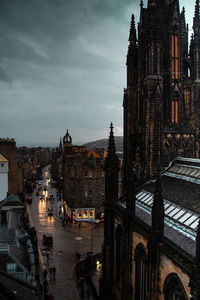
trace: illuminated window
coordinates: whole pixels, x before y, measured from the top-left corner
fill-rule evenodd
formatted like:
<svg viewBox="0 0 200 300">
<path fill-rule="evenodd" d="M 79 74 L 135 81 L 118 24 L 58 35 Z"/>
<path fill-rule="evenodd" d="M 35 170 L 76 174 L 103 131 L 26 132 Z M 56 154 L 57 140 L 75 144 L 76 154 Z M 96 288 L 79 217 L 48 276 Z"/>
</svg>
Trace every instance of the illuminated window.
<svg viewBox="0 0 200 300">
<path fill-rule="evenodd" d="M 178 123 L 179 115 L 179 104 L 177 98 L 176 100 L 172 99 L 172 123 Z"/>
<path fill-rule="evenodd" d="M 177 78 L 175 79 L 179 78 L 179 58 L 178 51 L 179 53 L 178 48 L 178 35 L 177 33 L 173 33 L 171 39 L 171 44 L 172 60 L 172 78 Z"/>
<path fill-rule="evenodd" d="M 190 111 L 190 90 L 189 89 L 185 89 L 184 92 L 185 106 L 185 110 L 186 116 Z"/>
<path fill-rule="evenodd" d="M 83 218 L 88 218 L 89 217 L 88 212 L 88 210 L 83 210 Z"/>
<path fill-rule="evenodd" d="M 91 209 L 89 211 L 89 217 L 92 218 L 94 217 L 94 211 L 95 210 Z"/>
<path fill-rule="evenodd" d="M 92 177 L 92 175 L 93 175 L 91 170 L 90 170 L 88 175 L 90 176 L 88 177 Z"/>
<path fill-rule="evenodd" d="M 77 213 L 77 218 L 82 218 L 82 210 L 78 210 Z"/>
</svg>

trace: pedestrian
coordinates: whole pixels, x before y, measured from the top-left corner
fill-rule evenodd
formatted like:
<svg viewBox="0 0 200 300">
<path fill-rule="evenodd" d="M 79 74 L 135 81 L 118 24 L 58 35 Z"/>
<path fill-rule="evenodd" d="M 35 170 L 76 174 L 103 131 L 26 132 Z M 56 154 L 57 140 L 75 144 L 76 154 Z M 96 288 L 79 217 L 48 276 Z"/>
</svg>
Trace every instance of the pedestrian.
<svg viewBox="0 0 200 300">
<path fill-rule="evenodd" d="M 43 276 L 45 280 L 47 276 L 48 271 L 47 273 L 46 267 L 43 272 Z"/>
<path fill-rule="evenodd" d="M 65 225 L 65 219 L 63 217 L 63 219 L 62 223 L 64 228 Z"/>
<path fill-rule="evenodd" d="M 56 267 L 54 265 L 52 269 L 53 275 L 53 280 L 55 280 L 56 271 Z"/>
<path fill-rule="evenodd" d="M 39 287 L 40 295 L 42 296 L 43 289 L 43 285 L 40 283 Z"/>
<path fill-rule="evenodd" d="M 80 222 L 78 225 L 80 231 L 81 226 Z"/>
<path fill-rule="evenodd" d="M 49 255 L 48 251 L 46 255 L 47 259 L 47 265 L 49 262 Z"/>
<path fill-rule="evenodd" d="M 52 267 L 49 268 L 50 280 L 52 280 Z"/>
</svg>

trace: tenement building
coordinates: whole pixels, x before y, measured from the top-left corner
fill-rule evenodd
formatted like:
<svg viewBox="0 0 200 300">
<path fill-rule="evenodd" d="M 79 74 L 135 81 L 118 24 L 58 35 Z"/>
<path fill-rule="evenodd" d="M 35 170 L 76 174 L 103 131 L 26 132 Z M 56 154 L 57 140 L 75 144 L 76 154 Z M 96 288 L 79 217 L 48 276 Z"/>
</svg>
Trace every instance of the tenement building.
<svg viewBox="0 0 200 300">
<path fill-rule="evenodd" d="M 66 214 L 71 218 L 80 221 L 92 221 L 96 218 L 100 218 L 103 212 L 104 190 L 104 163 L 103 152 L 91 150 L 88 152 L 85 146 L 78 146 L 72 144 L 72 139 L 67 129 L 67 134 L 63 137 L 63 157 L 62 161 L 63 171 L 63 197 L 66 204 Z"/>
<path fill-rule="evenodd" d="M 199 128 L 200 70 L 200 30 L 199 1 L 196 0 L 193 28 L 189 54 L 188 50 L 188 29 L 185 23 L 184 9 L 179 13 L 179 0 L 148 0 L 147 8 L 143 7 L 143 0 L 140 5 L 141 10 L 137 36 L 134 21 L 134 15 L 132 19 L 129 39 L 130 43 L 127 58 L 127 88 L 124 93 L 124 194 L 118 199 L 118 176 L 119 168 L 116 155 L 113 128 L 111 123 L 108 151 L 105 161 L 104 239 L 102 250 L 102 274 L 100 282 L 100 299 L 133 300 L 176 300 L 200 299 L 200 204 L 199 200 L 200 190 Z"/>
<path fill-rule="evenodd" d="M 154 173 L 154 165 L 158 164 L 163 167 L 167 166 L 170 161 L 179 156 L 199 158 L 200 120 L 200 59 L 200 32 L 199 1 L 196 1 L 195 11 L 193 25 L 193 32 L 188 53 L 188 26 L 185 21 L 185 12 L 184 8 L 179 13 L 179 0 L 148 0 L 147 8 L 143 6 L 143 1 L 141 0 L 140 7 L 140 18 L 138 26 L 138 32 L 136 33 L 134 14 L 132 16 L 129 39 L 129 44 L 127 58 L 127 86 L 124 92 L 124 156 L 125 164 L 131 162 L 136 170 L 137 178 L 150 178 Z"/>
</svg>

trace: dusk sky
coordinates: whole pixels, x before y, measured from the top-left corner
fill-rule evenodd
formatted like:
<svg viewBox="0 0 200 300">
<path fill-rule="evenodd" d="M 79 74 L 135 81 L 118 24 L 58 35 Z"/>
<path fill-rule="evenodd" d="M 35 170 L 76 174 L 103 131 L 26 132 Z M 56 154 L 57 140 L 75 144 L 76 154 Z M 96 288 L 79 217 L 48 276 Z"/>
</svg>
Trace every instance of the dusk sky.
<svg viewBox="0 0 200 300">
<path fill-rule="evenodd" d="M 134 13 L 138 23 L 140 5 L 138 0 L 0 0 L 0 7 L 0 138 L 11 137 L 15 138 L 18 146 L 27 145 L 41 145 L 45 144 L 54 145 L 59 143 L 60 136 L 64 136 L 68 127 L 74 144 L 79 144 L 103 138 L 107 138 L 109 133 L 109 123 L 113 122 L 115 135 L 123 135 L 123 90 L 126 85 L 126 60 L 131 14 Z M 180 0 L 180 9 L 185 5 L 186 17 L 191 32 L 195 1 Z M 145 8 L 147 1 L 143 1 Z"/>
</svg>

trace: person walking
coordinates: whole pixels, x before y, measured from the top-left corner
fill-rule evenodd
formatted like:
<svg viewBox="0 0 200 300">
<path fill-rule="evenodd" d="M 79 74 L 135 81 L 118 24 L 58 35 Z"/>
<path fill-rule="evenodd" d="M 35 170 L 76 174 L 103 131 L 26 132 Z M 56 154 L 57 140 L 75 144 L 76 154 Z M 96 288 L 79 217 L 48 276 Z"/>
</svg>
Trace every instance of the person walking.
<svg viewBox="0 0 200 300">
<path fill-rule="evenodd" d="M 56 267 L 54 265 L 52 269 L 53 275 L 53 280 L 55 280 L 56 271 Z"/>
<path fill-rule="evenodd" d="M 47 265 L 49 262 L 49 255 L 48 251 L 46 255 L 47 259 Z"/>
<path fill-rule="evenodd" d="M 45 280 L 47 277 L 47 272 L 48 274 L 46 267 L 43 272 L 43 276 Z"/>
<path fill-rule="evenodd" d="M 52 272 L 52 267 L 49 268 L 50 280 L 52 280 L 52 274 L 53 270 Z"/>
</svg>

